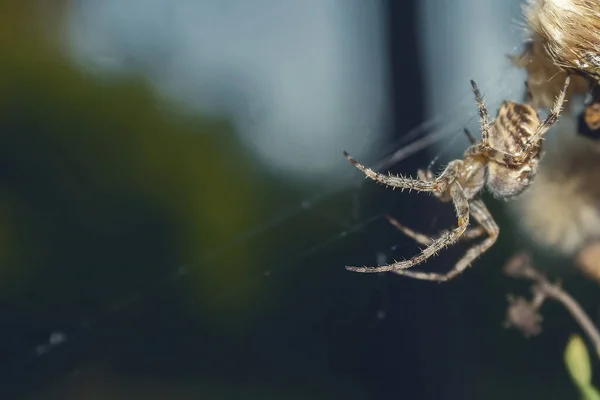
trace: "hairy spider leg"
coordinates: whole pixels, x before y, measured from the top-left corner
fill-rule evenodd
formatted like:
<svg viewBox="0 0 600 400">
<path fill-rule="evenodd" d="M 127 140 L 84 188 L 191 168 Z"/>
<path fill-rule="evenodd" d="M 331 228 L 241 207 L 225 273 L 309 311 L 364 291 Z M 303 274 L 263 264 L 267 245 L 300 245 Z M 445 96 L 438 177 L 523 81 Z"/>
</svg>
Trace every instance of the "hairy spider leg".
<svg viewBox="0 0 600 400">
<path fill-rule="evenodd" d="M 447 188 L 434 181 L 431 182 L 391 175 L 392 174 L 386 175 L 376 172 L 371 169 L 364 166 L 352 158 L 348 153 L 344 151 L 344 155 L 352 165 L 353 165 L 361 171 L 369 178 L 377 182 L 388 186 L 427 192 L 442 191 Z"/>
<path fill-rule="evenodd" d="M 499 234 L 499 228 L 489 211 L 481 199 L 471 201 L 470 208 L 470 212 L 473 217 L 481 226 L 487 232 L 488 236 L 485 240 L 480 243 L 476 244 L 469 248 L 465 254 L 455 265 L 451 270 L 446 273 L 430 273 L 417 271 L 399 270 L 392 271 L 397 274 L 417 279 L 442 282 L 450 280 L 460 274 L 478 257 L 489 249 L 496 241 Z"/>
<path fill-rule="evenodd" d="M 553 106 L 550 113 L 544 121 L 536 130 L 532 136 L 527 140 L 525 147 L 525 152 L 532 146 L 536 144 L 540 141 L 542 137 L 550 128 L 557 120 L 559 116 L 565 101 L 566 93 L 569 86 L 570 80 L 570 76 L 567 74 L 564 85 Z"/>
<path fill-rule="evenodd" d="M 441 235 L 420 253 L 408 260 L 400 261 L 387 265 L 375 267 L 345 267 L 350 271 L 366 273 L 372 273 L 394 271 L 410 268 L 425 261 L 444 248 L 454 244 L 465 232 L 469 223 L 469 203 L 462 188 L 458 182 L 452 181 L 450 188 L 450 192 L 456 211 L 458 222 L 458 226 L 452 230 L 443 232 Z M 449 168 L 453 165 L 462 165 L 462 161 L 461 164 L 449 164 Z"/>
<path fill-rule="evenodd" d="M 487 109 L 484 103 L 484 101 L 475 81 L 471 80 L 472 89 L 477 103 L 481 127 L 482 143 L 487 144 L 489 141 L 489 130 L 490 126 L 489 121 Z"/>
<path fill-rule="evenodd" d="M 415 231 L 403 225 L 398 221 L 394 218 L 386 214 L 385 217 L 391 225 L 406 235 L 414 240 L 418 243 L 422 245 L 430 245 L 436 240 L 424 234 Z M 487 232 L 482 226 L 478 226 L 473 228 L 468 228 L 462 236 L 461 236 L 460 240 L 466 240 L 473 239 L 477 238 Z"/>
<path fill-rule="evenodd" d="M 466 153 L 475 157 L 482 155 L 490 160 L 502 165 L 509 167 L 520 167 L 526 161 L 534 147 L 537 146 L 542 137 L 557 120 L 563 105 L 570 80 L 570 76 L 566 76 L 565 83 L 550 113 L 544 121 L 537 127 L 535 132 L 528 139 L 520 152 L 516 154 L 512 154 L 489 147 L 489 123 L 487 120 L 487 111 L 476 85 L 474 85 L 474 90 L 480 114 L 482 135 L 482 139 L 481 143 L 470 147 Z"/>
</svg>

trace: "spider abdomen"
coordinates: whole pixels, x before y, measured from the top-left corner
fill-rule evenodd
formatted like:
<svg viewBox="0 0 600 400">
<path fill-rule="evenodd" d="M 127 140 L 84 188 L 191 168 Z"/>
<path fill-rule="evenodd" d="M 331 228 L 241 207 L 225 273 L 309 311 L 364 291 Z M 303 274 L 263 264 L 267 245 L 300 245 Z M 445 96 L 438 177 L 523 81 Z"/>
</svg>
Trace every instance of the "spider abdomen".
<svg viewBox="0 0 600 400">
<path fill-rule="evenodd" d="M 492 148 L 504 152 L 515 155 L 522 152 L 528 139 L 533 135 L 541 123 L 536 112 L 530 105 L 516 103 L 509 101 L 504 101 L 500 107 L 496 118 L 493 122 L 490 128 L 489 143 Z"/>
<path fill-rule="evenodd" d="M 497 198 L 508 200 L 517 196 L 530 186 L 537 173 L 539 159 L 535 158 L 526 163 L 518 168 L 510 167 L 494 162 L 488 163 L 488 175 L 486 185 L 489 191 Z"/>
<path fill-rule="evenodd" d="M 523 161 L 517 165 L 512 165 L 508 163 L 503 164 L 491 159 L 488 165 L 488 174 L 486 186 L 495 197 L 505 199 L 510 199 L 522 193 L 532 182 L 538 170 L 538 165 L 541 155 L 541 141 L 534 144 L 532 148 L 527 149 L 528 140 L 532 137 L 540 125 L 540 120 L 535 110 L 529 105 L 505 101 L 499 109 L 498 114 L 490 129 L 489 141 L 490 147 L 496 150 L 513 156 L 524 155 Z"/>
</svg>

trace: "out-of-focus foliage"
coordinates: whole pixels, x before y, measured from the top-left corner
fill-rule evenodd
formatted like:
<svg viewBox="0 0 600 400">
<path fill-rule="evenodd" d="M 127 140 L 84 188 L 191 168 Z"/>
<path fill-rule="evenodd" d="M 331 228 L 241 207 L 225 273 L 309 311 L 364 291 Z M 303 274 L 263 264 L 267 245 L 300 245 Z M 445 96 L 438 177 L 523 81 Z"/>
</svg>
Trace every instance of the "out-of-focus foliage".
<svg viewBox="0 0 600 400">
<path fill-rule="evenodd" d="M 198 300 L 213 298 L 222 287 L 239 287 L 235 296 L 218 303 L 222 306 L 245 306 L 255 288 L 246 277 L 256 274 L 248 268 L 255 264 L 260 249 L 238 246 L 235 253 L 217 254 L 219 247 L 261 218 L 256 205 L 257 188 L 251 163 L 237 147 L 233 131 L 225 121 L 184 115 L 155 95 L 151 87 L 139 78 L 103 79 L 89 75 L 76 67 L 59 49 L 60 2 L 3 1 L 0 10 L 0 229 L 0 263 L 2 292 L 5 296 L 23 289 L 47 307 L 65 304 L 74 298 L 93 303 L 116 295 L 112 293 L 90 293 L 103 279 L 122 282 L 124 288 L 143 281 L 144 271 L 150 276 L 160 270 L 185 266 L 191 274 L 190 293 Z M 59 276 L 54 293 L 46 293 L 46 285 L 35 285 Z"/>
<path fill-rule="evenodd" d="M 255 226 L 273 221 L 273 211 L 295 198 L 294 187 L 286 187 L 247 156 L 230 124 L 225 119 L 207 118 L 163 100 L 141 76 L 99 77 L 74 64 L 61 47 L 61 3 L 47 1 L 15 0 L 0 3 L 0 276 L 0 311 L 10 337 L 0 347 L 0 362 L 4 375 L 0 398 L 5 393 L 41 392 L 40 398 L 77 398 L 147 398 L 150 391 L 158 398 L 175 398 L 178 389 L 220 398 L 297 398 L 309 391 L 314 398 L 334 398 L 333 391 L 343 398 L 364 398 L 350 377 L 331 376 L 330 357 L 340 347 L 335 322 L 328 323 L 332 305 L 323 303 L 348 285 L 331 285 L 333 275 L 344 270 L 318 268 L 319 280 L 308 274 L 286 275 L 270 286 L 264 274 L 270 266 L 305 261 L 297 256 L 315 244 L 314 237 L 339 233 L 340 225 L 315 214 L 302 216 L 264 235 L 253 234 Z M 58 348 L 38 350 L 55 329 L 66 339 Z M 292 324 L 285 318 L 290 314 L 314 323 Z M 267 310 L 279 314 L 272 326 L 265 322 Z M 342 202 L 335 198 L 335 209 L 340 211 Z M 293 285 L 300 289 L 284 292 Z M 66 391 L 82 391 L 64 396 Z"/>
<path fill-rule="evenodd" d="M 585 344 L 582 338 L 577 335 L 572 335 L 567 344 L 564 355 L 566 365 L 572 380 L 580 391 L 583 400 L 600 400 L 600 393 L 592 384 L 592 373 L 589 355 Z"/>
</svg>

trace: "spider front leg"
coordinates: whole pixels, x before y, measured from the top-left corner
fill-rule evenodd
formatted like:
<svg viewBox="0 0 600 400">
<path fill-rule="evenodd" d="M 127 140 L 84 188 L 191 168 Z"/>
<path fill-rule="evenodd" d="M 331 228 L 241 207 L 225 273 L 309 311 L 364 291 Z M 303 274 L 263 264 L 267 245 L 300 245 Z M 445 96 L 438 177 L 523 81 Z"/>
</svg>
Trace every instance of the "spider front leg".
<svg viewBox="0 0 600 400">
<path fill-rule="evenodd" d="M 480 120 L 482 139 L 482 143 L 488 143 L 489 139 L 489 129 L 490 125 L 489 122 L 487 109 L 484 102 L 481 94 L 474 80 L 471 80 L 472 89 L 477 103 Z"/>
<path fill-rule="evenodd" d="M 497 162 L 509 166 L 521 166 L 530 155 L 536 146 L 538 146 L 544 135 L 557 121 L 565 101 L 566 94 L 570 81 L 570 76 L 567 74 L 563 88 L 557 97 L 550 113 L 543 122 L 538 125 L 533 133 L 528 137 L 523 146 L 518 153 L 511 154 L 492 149 L 482 141 L 483 150 L 488 156 Z"/>
<path fill-rule="evenodd" d="M 550 113 L 544 121 L 536 130 L 532 136 L 526 141 L 525 152 L 532 146 L 536 145 L 542 137 L 558 119 L 564 103 L 565 101 L 566 94 L 570 81 L 570 76 L 567 74 L 563 88 L 557 97 L 553 106 Z"/>
<path fill-rule="evenodd" d="M 528 159 L 539 145 L 544 135 L 558 119 L 561 110 L 564 103 L 570 80 L 570 76 L 567 76 L 563 87 L 552 108 L 550 113 L 544 121 L 540 123 L 534 109 L 530 105 L 509 102 L 505 102 L 499 110 L 498 116 L 491 127 L 487 119 L 487 111 L 476 85 L 473 86 L 479 110 L 482 135 L 481 143 L 471 146 L 466 153 L 474 157 L 483 156 L 499 164 L 511 167 L 519 167 Z M 522 143 L 518 140 L 519 150 L 510 153 L 490 147 L 490 132 L 497 136 L 496 140 L 505 140 L 515 134 L 527 139 Z M 521 118 L 515 119 L 519 113 Z"/>
<path fill-rule="evenodd" d="M 455 265 L 448 273 L 431 273 L 415 271 L 399 270 L 394 270 L 395 273 L 417 279 L 442 282 L 447 281 L 455 277 L 461 273 L 478 257 L 489 249 L 496 241 L 499 234 L 499 228 L 482 200 L 472 200 L 471 205 L 470 212 L 473 217 L 483 228 L 487 232 L 488 236 L 484 241 L 471 247 L 466 253 Z"/>
<path fill-rule="evenodd" d="M 447 191 L 449 184 L 454 181 L 462 169 L 462 160 L 457 160 L 451 162 L 441 175 L 432 181 L 407 178 L 400 176 L 395 176 L 390 174 L 386 175 L 376 172 L 371 169 L 364 166 L 352 158 L 348 153 L 344 151 L 344 155 L 350 163 L 365 174 L 369 178 L 384 185 L 404 189 L 414 190 L 426 192 L 434 192 L 438 193 Z"/>
<path fill-rule="evenodd" d="M 453 181 L 450 187 L 450 193 L 456 209 L 456 213 L 458 221 L 458 226 L 450 231 L 443 232 L 441 236 L 435 240 L 419 254 L 408 260 L 393 263 L 388 265 L 375 267 L 346 267 L 349 271 L 368 273 L 372 273 L 394 271 L 403 270 L 414 266 L 423 262 L 444 248 L 454 244 L 465 232 L 469 223 L 469 203 L 462 188 L 458 182 Z"/>
<path fill-rule="evenodd" d="M 516 155 L 510 153 L 495 149 L 481 142 L 470 147 L 465 152 L 465 157 L 471 157 L 475 159 L 483 157 L 488 160 L 491 160 L 501 165 L 509 167 L 517 167 L 522 165 L 524 161 L 523 156 L 530 153 L 523 151 Z"/>
</svg>

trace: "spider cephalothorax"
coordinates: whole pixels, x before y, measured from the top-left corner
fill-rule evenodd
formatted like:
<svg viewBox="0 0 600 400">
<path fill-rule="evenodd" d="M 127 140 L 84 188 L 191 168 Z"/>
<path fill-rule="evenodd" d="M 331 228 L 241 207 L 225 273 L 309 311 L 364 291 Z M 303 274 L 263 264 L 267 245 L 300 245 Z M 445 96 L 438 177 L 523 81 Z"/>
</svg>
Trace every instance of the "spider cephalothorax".
<svg viewBox="0 0 600 400">
<path fill-rule="evenodd" d="M 388 218 L 393 225 L 425 247 L 419 254 L 410 259 L 376 267 L 346 267 L 353 272 L 381 272 L 390 271 L 422 280 L 446 281 L 460 274 L 473 260 L 486 251 L 494 244 L 499 233 L 499 228 L 478 194 L 485 185 L 496 198 L 509 199 L 523 192 L 531 183 L 536 174 L 541 155 L 541 144 L 543 136 L 556 121 L 561 110 L 570 79 L 567 75 L 563 88 L 547 118 L 542 123 L 533 108 L 529 105 L 506 101 L 500 106 L 496 119 L 490 123 L 485 105 L 475 82 L 471 81 L 479 111 L 481 127 L 481 141 L 477 142 L 468 134 L 472 144 L 465 152 L 462 160 L 451 161 L 443 172 L 436 178 L 431 171 L 419 171 L 416 179 L 378 173 L 360 164 L 344 152 L 346 158 L 369 178 L 388 186 L 403 188 L 432 193 L 441 201 L 453 201 L 459 225 L 450 231 L 444 231 L 434 240 L 403 226 L 396 220 Z M 408 269 L 426 260 L 442 249 L 453 244 L 459 240 L 476 238 L 487 233 L 485 240 L 472 246 L 450 271 L 442 274 L 412 271 Z M 477 227 L 469 228 L 470 216 L 478 223 Z"/>
</svg>

